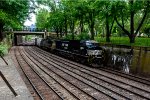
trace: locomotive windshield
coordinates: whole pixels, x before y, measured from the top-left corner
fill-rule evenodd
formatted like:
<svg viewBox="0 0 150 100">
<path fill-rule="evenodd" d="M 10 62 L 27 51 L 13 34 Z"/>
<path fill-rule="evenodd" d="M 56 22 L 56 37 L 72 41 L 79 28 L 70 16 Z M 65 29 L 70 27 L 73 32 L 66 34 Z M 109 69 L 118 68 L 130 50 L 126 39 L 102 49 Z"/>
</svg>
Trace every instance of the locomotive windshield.
<svg viewBox="0 0 150 100">
<path fill-rule="evenodd" d="M 99 49 L 99 43 L 95 41 L 86 41 L 86 43 L 85 43 L 88 48 L 91 49 Z"/>
</svg>

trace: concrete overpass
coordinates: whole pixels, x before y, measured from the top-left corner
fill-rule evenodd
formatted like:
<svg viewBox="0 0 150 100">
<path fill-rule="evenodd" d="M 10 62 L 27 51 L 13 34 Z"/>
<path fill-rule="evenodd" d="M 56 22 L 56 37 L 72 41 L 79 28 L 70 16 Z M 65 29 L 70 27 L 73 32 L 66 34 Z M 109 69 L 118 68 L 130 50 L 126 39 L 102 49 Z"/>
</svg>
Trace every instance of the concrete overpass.
<svg viewBox="0 0 150 100">
<path fill-rule="evenodd" d="M 29 31 L 13 31 L 14 36 L 13 40 L 13 44 L 16 45 L 18 45 L 21 41 L 22 43 L 22 36 L 29 35 L 38 35 L 39 37 L 39 35 L 44 38 L 46 36 L 47 32 L 37 32 L 33 31 L 35 32 Z"/>
</svg>

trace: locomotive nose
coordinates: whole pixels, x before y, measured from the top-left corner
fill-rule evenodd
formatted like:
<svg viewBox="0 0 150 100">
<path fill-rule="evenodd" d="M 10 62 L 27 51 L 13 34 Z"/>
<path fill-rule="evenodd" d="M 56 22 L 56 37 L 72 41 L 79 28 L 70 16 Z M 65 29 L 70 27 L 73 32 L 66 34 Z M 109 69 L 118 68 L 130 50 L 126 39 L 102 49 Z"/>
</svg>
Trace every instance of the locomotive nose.
<svg viewBox="0 0 150 100">
<path fill-rule="evenodd" d="M 87 50 L 87 54 L 93 56 L 95 56 L 102 55 L 102 50 Z"/>
</svg>

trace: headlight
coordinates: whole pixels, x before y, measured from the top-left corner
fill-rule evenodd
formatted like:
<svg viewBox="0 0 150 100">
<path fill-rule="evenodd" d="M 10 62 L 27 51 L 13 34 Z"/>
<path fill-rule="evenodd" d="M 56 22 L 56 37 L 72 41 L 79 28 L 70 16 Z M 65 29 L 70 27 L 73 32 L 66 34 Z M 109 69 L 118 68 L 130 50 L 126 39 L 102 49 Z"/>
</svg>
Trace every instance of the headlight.
<svg viewBox="0 0 150 100">
<path fill-rule="evenodd" d="M 87 50 L 87 54 L 90 55 L 101 55 L 102 54 L 102 50 Z"/>
</svg>

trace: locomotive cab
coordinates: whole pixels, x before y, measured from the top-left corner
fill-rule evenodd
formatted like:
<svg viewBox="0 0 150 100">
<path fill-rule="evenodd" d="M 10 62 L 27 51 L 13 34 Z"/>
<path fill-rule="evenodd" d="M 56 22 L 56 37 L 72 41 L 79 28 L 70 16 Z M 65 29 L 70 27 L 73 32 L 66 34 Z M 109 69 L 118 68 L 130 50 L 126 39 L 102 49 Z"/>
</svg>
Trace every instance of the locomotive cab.
<svg viewBox="0 0 150 100">
<path fill-rule="evenodd" d="M 84 40 L 86 41 L 81 41 L 80 44 L 80 49 L 83 55 L 83 51 L 85 55 L 92 56 L 98 56 L 102 55 L 102 48 L 100 47 L 98 42 L 91 40 Z"/>
<path fill-rule="evenodd" d="M 96 64 L 101 65 L 102 63 L 102 48 L 100 47 L 98 42 L 91 40 L 85 40 L 80 42 L 80 47 L 81 55 L 86 55 L 88 57 L 87 60 L 88 63 L 93 66 L 92 64 Z"/>
</svg>

